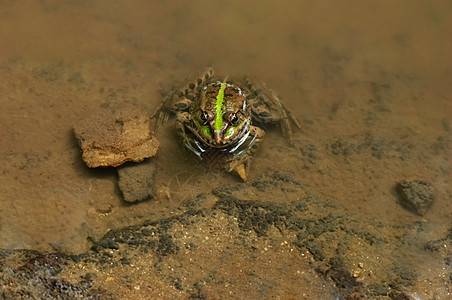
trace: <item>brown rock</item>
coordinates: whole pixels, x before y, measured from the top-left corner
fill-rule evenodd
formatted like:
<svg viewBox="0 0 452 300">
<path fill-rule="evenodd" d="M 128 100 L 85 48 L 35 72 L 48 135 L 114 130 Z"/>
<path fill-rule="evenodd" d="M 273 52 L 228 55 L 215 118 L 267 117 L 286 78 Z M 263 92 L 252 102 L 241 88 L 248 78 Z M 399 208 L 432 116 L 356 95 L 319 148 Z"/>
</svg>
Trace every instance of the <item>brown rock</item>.
<svg viewBox="0 0 452 300">
<path fill-rule="evenodd" d="M 397 183 L 397 190 L 401 197 L 401 203 L 405 206 L 415 211 L 421 216 L 423 216 L 434 201 L 434 189 L 431 183 L 424 181 L 420 180 L 406 181 L 408 180 L 403 180 Z"/>
<path fill-rule="evenodd" d="M 119 177 L 118 185 L 123 195 L 124 200 L 127 202 L 136 202 L 154 198 L 155 193 L 154 186 L 154 180 L 157 169 L 154 161 L 147 160 L 142 163 L 136 164 L 126 164 L 118 168 L 117 170 Z"/>
<path fill-rule="evenodd" d="M 150 112 L 143 109 L 131 107 L 121 107 L 113 110 L 111 109 L 102 110 L 89 116 L 74 126 L 75 135 L 83 152 L 83 159 L 89 168 L 113 166 L 111 167 L 116 167 L 128 161 L 140 162 L 144 159 L 155 155 L 159 146 L 158 140 L 152 135 L 151 131 Z"/>
</svg>

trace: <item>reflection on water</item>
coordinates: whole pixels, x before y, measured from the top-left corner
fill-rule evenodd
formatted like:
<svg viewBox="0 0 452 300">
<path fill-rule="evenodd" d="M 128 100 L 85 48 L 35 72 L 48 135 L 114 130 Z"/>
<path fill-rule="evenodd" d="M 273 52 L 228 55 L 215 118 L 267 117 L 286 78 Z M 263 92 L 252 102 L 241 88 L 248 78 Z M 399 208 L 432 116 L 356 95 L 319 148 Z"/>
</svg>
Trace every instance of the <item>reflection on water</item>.
<svg viewBox="0 0 452 300">
<path fill-rule="evenodd" d="M 268 128 L 268 135 L 250 170 L 250 180 L 256 179 L 267 170 L 280 170 L 290 174 L 313 193 L 327 197 L 357 216 L 364 228 L 370 218 L 388 226 L 420 226 L 416 242 L 405 245 L 399 258 L 419 274 L 410 291 L 420 297 L 445 297 L 451 272 L 449 261 L 451 198 L 450 184 L 451 124 L 451 62 L 449 58 L 451 29 L 450 2 L 416 3 L 409 1 L 348 1 L 337 3 L 313 3 L 309 1 L 295 1 L 282 5 L 272 1 L 233 1 L 219 5 L 212 1 L 142 1 L 120 2 L 103 1 L 75 2 L 41 1 L 36 3 L 0 2 L 0 45 L 2 52 L 0 63 L 0 142 L 1 165 L 0 248 L 80 253 L 85 251 L 108 230 L 167 217 L 181 212 L 180 205 L 216 187 L 236 183 L 240 180 L 230 174 L 211 175 L 181 148 L 170 125 L 158 134 L 162 145 L 156 158 L 159 170 L 156 186 L 158 199 L 130 206 L 122 201 L 116 186 L 115 170 L 88 170 L 83 163 L 72 133 L 72 125 L 89 112 L 120 104 L 144 106 L 152 110 L 170 89 L 188 75 L 199 72 L 207 65 L 213 65 L 218 72 L 239 78 L 246 74 L 253 74 L 279 92 L 304 128 L 294 133 L 294 145 L 290 146 L 279 134 L 279 129 Z M 400 206 L 394 183 L 404 180 L 425 180 L 435 187 L 435 201 L 431 209 L 421 217 Z M 105 206 L 114 207 L 105 214 Z"/>
</svg>

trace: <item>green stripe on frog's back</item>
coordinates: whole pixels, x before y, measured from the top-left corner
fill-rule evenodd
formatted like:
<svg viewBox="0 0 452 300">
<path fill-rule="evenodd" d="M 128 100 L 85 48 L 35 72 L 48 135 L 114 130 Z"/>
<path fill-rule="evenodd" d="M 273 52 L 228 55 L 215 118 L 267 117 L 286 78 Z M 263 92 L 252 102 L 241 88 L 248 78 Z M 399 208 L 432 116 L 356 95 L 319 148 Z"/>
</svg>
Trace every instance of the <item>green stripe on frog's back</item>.
<svg viewBox="0 0 452 300">
<path fill-rule="evenodd" d="M 223 111 L 224 93 L 226 86 L 226 84 L 227 76 L 222 83 L 216 98 L 215 107 L 215 114 L 216 112 L 215 118 L 215 122 L 214 127 L 216 131 L 218 131 L 222 130 L 223 126 Z"/>
</svg>

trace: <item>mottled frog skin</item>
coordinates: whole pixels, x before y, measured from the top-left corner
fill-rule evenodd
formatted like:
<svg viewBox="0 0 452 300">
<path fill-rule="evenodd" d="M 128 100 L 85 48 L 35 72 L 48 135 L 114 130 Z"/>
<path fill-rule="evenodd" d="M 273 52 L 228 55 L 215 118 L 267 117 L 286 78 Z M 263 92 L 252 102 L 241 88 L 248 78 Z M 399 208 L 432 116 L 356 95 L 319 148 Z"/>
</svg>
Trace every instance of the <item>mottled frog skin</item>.
<svg viewBox="0 0 452 300">
<path fill-rule="evenodd" d="M 215 78 L 213 69 L 209 67 L 206 71 L 185 83 L 167 97 L 157 109 L 153 116 L 158 115 L 158 124 L 167 121 L 170 112 L 176 113 L 176 125 L 177 131 L 187 149 L 201 159 L 212 161 L 220 160 L 228 172 L 236 170 L 242 179 L 246 180 L 246 170 L 259 145 L 264 141 L 265 133 L 259 126 L 279 123 L 283 133 L 292 143 L 292 132 L 289 117 L 297 127 L 301 127 L 281 103 L 277 94 L 260 82 L 251 82 L 247 77 L 244 84 L 224 78 Z"/>
</svg>

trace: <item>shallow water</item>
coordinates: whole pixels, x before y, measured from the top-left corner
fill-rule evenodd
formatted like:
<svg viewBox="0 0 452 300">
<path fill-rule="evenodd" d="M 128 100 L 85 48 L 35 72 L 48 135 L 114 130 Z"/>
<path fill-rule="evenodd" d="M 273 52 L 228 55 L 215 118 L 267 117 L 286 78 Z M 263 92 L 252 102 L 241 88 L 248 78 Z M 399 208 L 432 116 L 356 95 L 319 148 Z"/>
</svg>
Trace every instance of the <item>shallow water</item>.
<svg viewBox="0 0 452 300">
<path fill-rule="evenodd" d="M 421 298 L 446 297 L 450 287 L 449 270 L 442 260 L 451 255 L 448 249 L 432 253 L 423 249 L 425 243 L 447 237 L 451 227 L 451 134 L 452 30 L 451 5 L 448 1 L 424 2 L 402 1 L 348 1 L 321 3 L 309 1 L 231 1 L 219 4 L 213 1 L 83 1 L 79 2 L 39 1 L 34 2 L 2 1 L 0 5 L 0 105 L 0 156 L 2 160 L 0 176 L 0 248 L 82 253 L 109 230 L 160 219 L 178 214 L 180 205 L 215 187 L 240 182 L 233 174 L 211 175 L 180 148 L 170 125 L 159 133 L 161 148 L 156 158 L 159 170 L 156 186 L 159 193 L 156 200 L 130 205 L 124 203 L 116 185 L 117 175 L 113 169 L 89 170 L 84 164 L 71 127 L 88 113 L 121 104 L 140 105 L 153 110 L 171 88 L 188 76 L 212 65 L 218 73 L 240 78 L 247 73 L 265 82 L 279 93 L 303 127 L 295 131 L 293 147 L 279 135 L 278 128 L 269 128 L 266 139 L 250 170 L 250 180 L 256 179 L 267 170 L 279 170 L 289 173 L 311 191 L 334 200 L 366 225 L 369 219 L 394 226 L 424 223 L 426 229 L 419 233 L 417 245 L 407 245 L 401 258 L 421 274 L 408 293 Z M 422 217 L 402 207 L 394 190 L 395 183 L 403 179 L 421 179 L 434 184 L 437 197 L 431 209 Z M 113 207 L 110 213 L 102 213 L 106 207 Z"/>
</svg>

